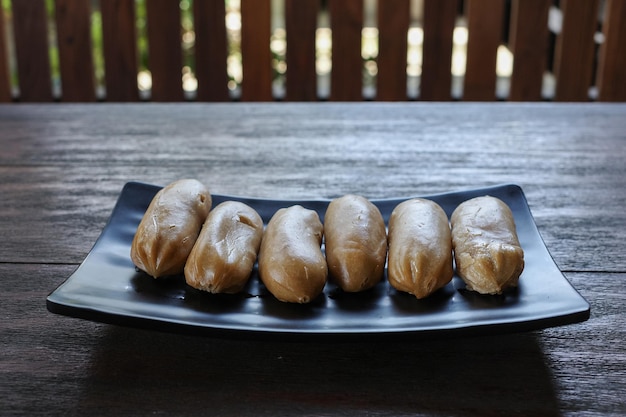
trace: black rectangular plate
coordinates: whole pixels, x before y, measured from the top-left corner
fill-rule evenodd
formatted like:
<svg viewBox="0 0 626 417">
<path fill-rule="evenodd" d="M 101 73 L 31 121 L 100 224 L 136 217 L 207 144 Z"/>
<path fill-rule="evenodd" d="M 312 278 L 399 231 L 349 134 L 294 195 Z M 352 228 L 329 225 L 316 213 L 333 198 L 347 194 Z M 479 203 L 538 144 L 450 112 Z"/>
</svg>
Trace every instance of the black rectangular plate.
<svg viewBox="0 0 626 417">
<path fill-rule="evenodd" d="M 187 286 L 182 276 L 156 280 L 136 270 L 129 256 L 131 243 L 138 224 L 151 200 L 160 187 L 131 181 L 124 187 L 108 222 L 91 251 L 76 271 L 46 299 L 49 312 L 96 321 L 141 328 L 213 336 L 266 338 L 292 340 L 323 340 L 391 338 L 428 338 L 485 334 L 533 330 L 575 323 L 588 319 L 590 311 L 589 305 L 560 272 L 549 253 L 537 229 L 522 189 L 516 185 L 507 185 L 427 196 L 441 205 L 449 216 L 459 203 L 476 196 L 491 195 L 499 198 L 508 204 L 513 212 L 521 245 L 525 252 L 525 266 L 518 288 L 499 296 L 484 296 L 467 290 L 458 275 L 445 287 L 423 300 L 395 290 L 385 280 L 366 292 L 354 294 L 344 293 L 329 281 L 322 295 L 305 306 L 279 302 L 268 292 L 258 278 L 256 267 L 247 286 L 242 293 L 234 295 L 215 295 L 202 292 Z M 266 223 L 278 208 L 298 204 L 317 211 L 322 219 L 329 201 L 270 200 L 218 195 L 213 195 L 213 206 L 225 200 L 239 200 L 256 209 Z M 386 222 L 393 208 L 404 199 L 371 200 L 378 206 Z"/>
</svg>

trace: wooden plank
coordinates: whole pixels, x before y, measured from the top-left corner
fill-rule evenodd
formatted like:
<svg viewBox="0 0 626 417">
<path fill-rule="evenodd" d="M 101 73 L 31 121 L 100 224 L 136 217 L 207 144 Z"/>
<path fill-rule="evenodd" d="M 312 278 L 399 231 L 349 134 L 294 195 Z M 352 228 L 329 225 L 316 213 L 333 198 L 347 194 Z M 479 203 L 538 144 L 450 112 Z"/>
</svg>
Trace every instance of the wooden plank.
<svg viewBox="0 0 626 417">
<path fill-rule="evenodd" d="M 622 0 L 608 0 L 605 7 L 606 18 L 604 23 L 603 32 L 605 39 L 600 49 L 600 58 L 598 72 L 598 78 L 599 100 L 604 101 L 626 101 L 626 3 Z"/>
<path fill-rule="evenodd" d="M 361 53 L 361 42 L 363 22 L 363 0 L 328 0 L 330 16 L 330 22 L 332 33 L 332 54 L 331 87 L 330 99 L 334 101 L 359 101 L 363 99 L 362 87 L 363 69 L 363 63 Z"/>
<path fill-rule="evenodd" d="M 0 233 L 14 237 L 10 243 L 28 248 L 17 253 L 8 245 L 0 245 L 0 259 L 30 262 L 80 262 L 105 224 L 123 184 L 130 179 L 158 184 L 193 174 L 223 194 L 289 199 L 323 198 L 349 192 L 366 192 L 370 198 L 422 195 L 524 179 L 522 183 L 540 228 L 547 232 L 548 246 L 562 270 L 626 271 L 626 252 L 599 250 L 626 239 L 623 184 L 626 172 L 624 130 L 626 104 L 586 103 L 563 106 L 557 103 L 446 103 L 439 105 L 425 103 L 370 103 L 366 106 L 346 103 L 283 105 L 250 103 L 183 106 L 179 103 L 152 105 L 134 104 L 98 106 L 50 105 L 5 106 L 0 114 L 0 207 L 7 215 L 0 215 Z M 515 126 L 511 140 L 502 140 L 503 126 Z M 576 210 L 563 215 L 564 204 L 576 199 Z M 589 240 L 571 230 L 584 227 L 588 228 Z M 49 243 L 54 236 L 64 236 L 63 247 Z M 426 155 L 430 162 L 416 163 L 412 155 Z M 17 217 L 24 214 L 31 219 L 26 227 Z M 73 185 L 81 188 L 79 193 L 70 192 Z M 79 223 L 80 233 L 72 232 Z M 245 163 L 238 162 L 252 153 Z M 33 191 L 32 199 L 23 197 Z"/>
<path fill-rule="evenodd" d="M 624 135 L 626 104 L 482 103 L 393 103 L 345 104 L 303 103 L 298 105 L 242 104 L 170 105 L 131 104 L 98 106 L 54 105 L 7 105 L 0 111 L 0 292 L 2 353 L 0 389 L 1 415 L 32 416 L 101 415 L 105 409 L 116 415 L 202 414 L 214 409 L 220 415 L 247 416 L 295 414 L 294 410 L 325 416 L 375 415 L 381 417 L 417 414 L 425 416 L 612 416 L 624 414 L 626 335 L 626 250 Z M 126 181 L 131 179 L 157 184 L 196 175 L 216 193 L 272 199 L 325 199 L 356 191 L 372 199 L 434 194 L 512 181 L 521 184 L 545 244 L 567 279 L 591 303 L 591 318 L 583 323 L 512 334 L 493 334 L 452 339 L 391 340 L 383 333 L 377 341 L 354 340 L 338 344 L 327 341 L 285 342 L 280 335 L 208 338 L 104 324 L 47 313 L 44 298 L 74 272 L 101 233 Z M 355 316 L 366 313 L 381 289 L 372 293 L 342 294 L 335 291 L 319 303 L 308 306 L 285 306 L 268 297 L 255 298 L 261 326 L 265 317 L 303 323 L 324 309 L 337 308 Z M 448 304 L 472 304 L 488 313 L 496 309 L 515 309 L 517 297 L 523 298 L 528 288 L 523 281 L 519 292 L 500 297 L 477 297 L 456 288 L 427 301 L 393 293 L 388 317 L 407 316 L 412 308 L 446 308 Z M 210 314 L 217 307 L 233 302 L 232 315 L 245 299 L 239 296 L 215 296 L 184 289 L 162 306 L 176 305 Z M 134 276 L 125 291 L 148 298 L 172 284 Z M 125 252 L 110 246 L 108 261 L 123 265 Z M 528 250 L 529 266 L 538 250 Z M 512 134 L 503 141 L 503 128 L 510 128 Z"/>
<path fill-rule="evenodd" d="M 184 101 L 182 86 L 182 62 L 181 25 L 179 0 L 146 0 L 149 65 L 152 77 L 152 101 Z"/>
<path fill-rule="evenodd" d="M 12 100 L 12 96 L 10 78 L 9 58 L 6 41 L 5 30 L 5 20 L 3 7 L 0 6 L 0 102 L 9 102 Z"/>
<path fill-rule="evenodd" d="M 497 50 L 502 41 L 502 36 L 504 12 L 504 0 L 467 0 L 466 5 L 468 24 L 468 37 L 466 71 L 464 79 L 463 99 L 475 101 L 493 101 L 496 97 L 496 70 Z"/>
<path fill-rule="evenodd" d="M 105 66 L 106 100 L 120 102 L 137 101 L 139 98 L 137 80 L 138 67 L 137 56 L 135 8 L 135 0 L 100 0 L 100 8 L 102 17 L 103 47 Z"/>
<path fill-rule="evenodd" d="M 88 0 L 55 0 L 55 16 L 62 88 L 62 101 L 81 102 L 95 101 L 94 71 L 90 28 L 91 8 Z"/>
<path fill-rule="evenodd" d="M 513 0 L 511 12 L 511 25 L 509 39 L 510 48 L 514 57 L 509 96 L 510 101 L 538 101 L 542 99 L 541 93 L 544 73 L 546 69 L 547 61 L 548 37 L 548 15 L 552 0 Z"/>
<path fill-rule="evenodd" d="M 453 34 L 458 7 L 458 0 L 424 0 L 424 15 L 423 28 L 424 32 L 423 59 L 420 92 L 420 99 L 430 101 L 446 101 L 451 99 L 451 61 Z"/>
<path fill-rule="evenodd" d="M 243 73 L 241 101 L 273 101 L 272 86 L 273 73 L 271 63 L 272 57 L 269 43 L 271 35 L 271 0 L 241 0 L 242 35 L 241 43 L 242 57 L 242 69 Z"/>
<path fill-rule="evenodd" d="M 227 43 L 225 21 L 225 4 L 224 0 L 193 1 L 194 11 L 195 51 L 196 77 L 198 81 L 197 96 L 197 101 L 230 101 L 228 86 L 227 61 Z"/>
<path fill-rule="evenodd" d="M 285 15 L 287 38 L 287 51 L 286 58 L 287 66 L 286 89 L 286 100 L 291 101 L 317 101 L 316 44 L 315 46 L 318 13 L 320 8 L 320 0 L 285 0 Z"/>
<path fill-rule="evenodd" d="M 378 2 L 379 51 L 377 61 L 378 66 L 377 83 L 377 99 L 383 101 L 398 101 L 407 99 L 407 62 L 408 32 L 410 21 L 410 0 L 387 0 Z"/>
<path fill-rule="evenodd" d="M 39 102 L 52 101 L 52 89 L 50 63 L 48 51 L 48 28 L 46 7 L 43 0 L 19 1 L 12 1 L 13 23 L 17 68 L 20 89 L 19 100 L 26 102 Z"/>
<path fill-rule="evenodd" d="M 589 88 L 592 83 L 592 79 L 595 51 L 594 36 L 597 26 L 597 14 L 599 0 L 561 0 L 561 6 L 563 17 L 562 32 L 558 35 L 556 43 L 554 70 L 556 78 L 556 88 L 555 101 L 589 101 Z"/>
</svg>

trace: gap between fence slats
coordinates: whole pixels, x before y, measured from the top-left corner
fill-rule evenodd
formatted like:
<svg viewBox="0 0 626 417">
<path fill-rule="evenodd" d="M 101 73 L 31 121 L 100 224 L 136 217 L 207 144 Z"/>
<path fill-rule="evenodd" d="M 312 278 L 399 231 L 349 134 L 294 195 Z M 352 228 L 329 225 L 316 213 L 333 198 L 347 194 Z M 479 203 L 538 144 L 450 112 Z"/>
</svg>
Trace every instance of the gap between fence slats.
<svg viewBox="0 0 626 417">
<path fill-rule="evenodd" d="M 377 87 L 377 101 L 398 101 L 407 100 L 407 54 L 408 42 L 407 38 L 410 21 L 410 0 L 386 0 L 378 3 L 379 51 L 377 61 L 378 66 Z"/>
<path fill-rule="evenodd" d="M 605 40 L 600 48 L 600 58 L 598 72 L 598 78 L 599 100 L 604 101 L 626 101 L 626 2 L 622 0 L 608 0 L 605 6 L 606 8 L 605 13 L 606 19 L 604 23 L 603 32 Z"/>
<path fill-rule="evenodd" d="M 48 47 L 48 29 L 46 8 L 44 0 L 31 0 L 27 1 L 12 1 L 14 35 L 20 95 L 19 100 L 25 102 L 45 102 L 52 101 L 52 91 L 51 74 Z"/>
<path fill-rule="evenodd" d="M 329 0 L 328 4 L 330 15 L 330 22 L 332 33 L 332 54 L 331 87 L 330 99 L 334 101 L 358 101 L 363 100 L 362 80 L 363 76 L 363 63 L 361 53 L 361 42 L 363 23 L 363 0 Z"/>
<path fill-rule="evenodd" d="M 554 70 L 557 82 L 555 97 L 556 101 L 589 101 L 589 89 L 592 83 L 593 67 L 595 50 L 594 35 L 597 25 L 598 0 L 561 0 L 561 7 L 563 15 L 563 21 L 561 33 L 557 37 L 555 56 Z"/>
<path fill-rule="evenodd" d="M 502 39 L 504 8 L 504 0 L 466 0 L 466 12 L 468 24 L 468 38 L 466 68 L 464 80 L 463 99 L 474 101 L 493 101 L 496 97 L 496 71 L 497 51 Z"/>
<path fill-rule="evenodd" d="M 137 62 L 136 27 L 134 0 L 100 0 L 100 6 L 102 21 L 102 33 L 105 70 L 106 100 L 120 102 L 137 101 L 139 98 L 137 80 L 138 67 Z"/>
<path fill-rule="evenodd" d="M 196 76 L 198 81 L 197 96 L 197 101 L 229 101 L 227 62 L 227 44 L 225 22 L 225 5 L 223 0 L 194 1 L 195 56 Z"/>
<path fill-rule="evenodd" d="M 10 72 L 6 45 L 5 28 L 5 20 L 2 6 L 0 8 L 0 102 L 8 102 L 12 100 L 10 77 Z"/>
<path fill-rule="evenodd" d="M 285 18 L 287 41 L 286 61 L 287 65 L 286 88 L 286 100 L 291 101 L 313 101 L 317 100 L 316 48 L 315 42 L 316 38 L 317 19 L 320 8 L 320 0 L 285 0 Z"/>
<path fill-rule="evenodd" d="M 181 26 L 179 0 L 150 0 L 146 2 L 147 22 L 149 65 L 152 77 L 152 101 L 183 101 L 184 97 L 182 87 L 182 65 Z"/>
<path fill-rule="evenodd" d="M 423 27 L 424 35 L 422 72 L 420 90 L 420 99 L 428 101 L 447 101 L 451 99 L 451 62 L 453 38 L 453 34 L 458 8 L 458 0 L 424 0 L 424 22 Z"/>
<path fill-rule="evenodd" d="M 543 75 L 546 69 L 548 44 L 548 15 L 552 0 L 513 0 L 511 8 L 511 23 L 509 39 L 510 48 L 514 57 L 509 96 L 509 101 L 538 101 L 542 99 L 542 91 Z"/>
</svg>

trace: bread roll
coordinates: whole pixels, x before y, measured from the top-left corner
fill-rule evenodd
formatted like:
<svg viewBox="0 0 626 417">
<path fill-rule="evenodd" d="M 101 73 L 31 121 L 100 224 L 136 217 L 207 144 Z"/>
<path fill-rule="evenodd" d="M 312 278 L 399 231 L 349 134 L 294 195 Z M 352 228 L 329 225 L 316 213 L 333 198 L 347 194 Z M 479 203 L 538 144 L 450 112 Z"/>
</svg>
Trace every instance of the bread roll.
<svg viewBox="0 0 626 417">
<path fill-rule="evenodd" d="M 204 185 L 195 179 L 184 179 L 169 184 L 155 195 L 144 215 L 139 225 L 131 245 L 131 259 L 137 267 L 155 278 L 183 273 L 185 263 L 211 207 L 212 201 L 210 193 Z"/>
<path fill-rule="evenodd" d="M 248 281 L 255 264 L 263 233 L 263 221 L 259 215 L 254 209 L 243 203 L 234 201 L 227 201 L 220 204 L 210 211 L 197 240 L 187 260 L 184 271 L 187 284 L 197 289 L 214 293 L 235 293 L 240 291 Z"/>
<path fill-rule="evenodd" d="M 330 202 L 325 214 L 324 221 L 325 251 L 330 275 L 340 288 L 348 292 L 357 292 L 371 288 L 383 279 L 387 250 L 387 239 L 385 222 L 378 208 L 364 197 L 353 195 L 346 195 Z"/>
<path fill-rule="evenodd" d="M 260 278 L 267 288 L 278 300 L 295 303 L 308 303 L 321 293 L 327 280 L 328 271 L 326 261 L 321 249 L 323 234 L 323 226 L 316 211 L 306 209 L 298 205 L 287 208 L 283 208 L 277 211 L 267 225 L 261 245 L 258 261 Z"/>
<path fill-rule="evenodd" d="M 451 281 L 453 274 L 452 251 L 450 229 L 447 216 L 439 205 L 430 200 L 416 198 L 402 202 L 394 208 L 390 217 L 389 228 L 388 280 L 392 286 L 398 290 L 410 293 L 419 299 L 426 297 Z"/>
<path fill-rule="evenodd" d="M 465 201 L 456 208 L 451 217 L 452 234 L 457 273 L 465 281 L 467 289 L 484 294 L 499 294 L 507 288 L 517 286 L 520 275 L 524 267 L 524 254 L 518 239 L 513 215 L 510 209 L 503 201 L 491 196 L 484 196 Z"/>
</svg>

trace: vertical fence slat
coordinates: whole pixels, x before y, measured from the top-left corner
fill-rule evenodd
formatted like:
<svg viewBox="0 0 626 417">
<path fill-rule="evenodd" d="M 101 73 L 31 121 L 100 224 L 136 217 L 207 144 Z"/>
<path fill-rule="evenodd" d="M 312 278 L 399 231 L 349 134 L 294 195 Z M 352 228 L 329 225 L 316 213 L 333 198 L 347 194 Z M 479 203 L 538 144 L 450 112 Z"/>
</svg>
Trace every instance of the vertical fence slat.
<svg viewBox="0 0 626 417">
<path fill-rule="evenodd" d="M 320 0 L 286 0 L 285 17 L 287 37 L 287 50 L 286 59 L 287 65 L 286 88 L 286 100 L 291 101 L 317 101 L 317 85 L 315 40 L 317 24 L 317 18 L 320 7 Z"/>
<path fill-rule="evenodd" d="M 608 0 L 606 4 L 606 18 L 604 23 L 603 32 L 605 38 L 604 42 L 601 46 L 598 73 L 599 100 L 604 101 L 626 101 L 626 3 L 622 0 Z"/>
<path fill-rule="evenodd" d="M 598 0 L 561 0 L 561 7 L 563 14 L 563 22 L 561 32 L 558 36 L 556 44 L 554 69 L 556 77 L 556 89 L 555 100 L 560 101 L 585 101 L 589 100 L 588 91 L 592 81 L 593 64 L 595 51 L 594 36 L 597 24 Z"/>
<path fill-rule="evenodd" d="M 25 102 L 52 101 L 51 71 L 48 50 L 48 33 L 47 14 L 44 0 L 29 0 L 27 1 L 12 1 L 13 22 L 17 67 L 20 93 L 19 100 Z"/>
<path fill-rule="evenodd" d="M 424 0 L 424 21 L 423 25 L 424 35 L 422 72 L 420 86 L 420 99 L 432 101 L 446 101 L 451 99 L 451 62 L 453 34 L 458 7 L 458 0 Z"/>
<path fill-rule="evenodd" d="M 504 0 L 467 0 L 468 37 L 466 70 L 464 81 L 463 99 L 477 101 L 493 101 L 496 97 L 496 69 L 497 51 L 502 39 L 504 4 Z"/>
<path fill-rule="evenodd" d="M 10 81 L 9 59 L 5 34 L 5 20 L 3 8 L 0 4 L 0 102 L 8 102 L 12 100 Z"/>
<path fill-rule="evenodd" d="M 511 50 L 514 57 L 509 100 L 514 101 L 538 101 L 542 98 L 541 93 L 544 73 L 546 69 L 548 41 L 548 15 L 552 0 L 513 0 L 511 14 L 511 25 L 509 39 Z"/>
<path fill-rule="evenodd" d="M 241 40 L 243 76 L 241 97 L 241 101 L 273 101 L 272 86 L 272 74 L 270 42 L 271 32 L 271 0 L 241 0 L 241 7 L 242 29 Z"/>
<path fill-rule="evenodd" d="M 146 0 L 149 65 L 152 77 L 152 101 L 184 101 L 182 86 L 182 57 L 181 34 L 181 24 L 179 0 Z"/>
<path fill-rule="evenodd" d="M 139 100 L 137 81 L 138 66 L 137 59 L 135 4 L 133 0 L 100 0 L 100 8 L 102 17 L 103 47 L 105 69 L 106 101 L 116 101 L 120 102 L 135 101 Z"/>
<path fill-rule="evenodd" d="M 57 37 L 63 101 L 78 102 L 95 101 L 94 71 L 90 28 L 91 10 L 89 0 L 55 0 L 55 17 L 57 32 Z"/>
<path fill-rule="evenodd" d="M 401 101 L 407 99 L 407 52 L 408 42 L 407 38 L 410 21 L 410 0 L 386 0 L 378 2 L 379 54 L 378 52 L 377 100 L 386 101 Z"/>
<path fill-rule="evenodd" d="M 330 23 L 332 34 L 331 101 L 359 101 L 363 99 L 362 84 L 363 72 L 363 63 L 361 53 L 361 40 L 363 24 L 363 0 L 329 0 Z"/>
<path fill-rule="evenodd" d="M 227 65 L 227 42 L 225 22 L 225 5 L 224 0 L 203 0 L 194 2 L 195 53 L 196 75 L 198 82 L 197 101 L 229 101 Z"/>
</svg>

